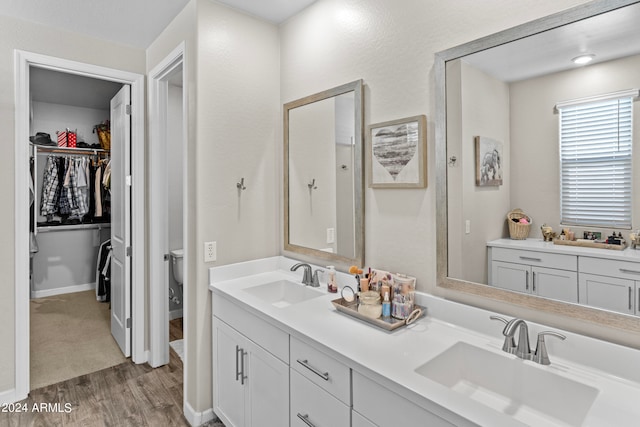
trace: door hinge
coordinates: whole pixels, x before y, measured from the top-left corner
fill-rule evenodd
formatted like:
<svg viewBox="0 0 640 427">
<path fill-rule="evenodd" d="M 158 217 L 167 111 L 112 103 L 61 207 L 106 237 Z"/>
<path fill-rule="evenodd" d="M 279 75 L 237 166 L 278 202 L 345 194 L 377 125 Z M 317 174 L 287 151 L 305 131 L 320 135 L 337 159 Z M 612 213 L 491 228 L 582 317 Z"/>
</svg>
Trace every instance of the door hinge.
<svg viewBox="0 0 640 427">
<path fill-rule="evenodd" d="M 130 187 L 132 186 L 132 177 L 131 175 L 127 175 L 125 178 L 125 184 Z"/>
<path fill-rule="evenodd" d="M 126 104 L 128 105 L 125 105 L 125 114 L 127 115 L 131 115 L 132 113 L 132 109 L 130 104 Z"/>
<path fill-rule="evenodd" d="M 129 246 L 127 247 L 126 248 L 126 256 L 131 257 L 132 255 L 132 248 L 133 247 Z"/>
<path fill-rule="evenodd" d="M 127 318 L 126 321 L 126 328 L 130 329 L 132 324 L 131 318 Z"/>
</svg>

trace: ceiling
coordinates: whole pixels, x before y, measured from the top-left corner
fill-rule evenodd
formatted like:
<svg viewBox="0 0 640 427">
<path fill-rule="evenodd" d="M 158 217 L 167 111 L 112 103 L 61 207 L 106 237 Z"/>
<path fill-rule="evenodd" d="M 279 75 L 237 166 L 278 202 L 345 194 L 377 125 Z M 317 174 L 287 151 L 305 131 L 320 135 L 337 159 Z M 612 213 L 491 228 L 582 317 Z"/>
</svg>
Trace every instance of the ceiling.
<svg viewBox="0 0 640 427">
<path fill-rule="evenodd" d="M 577 67 L 570 60 L 582 54 L 594 54 L 595 58 L 590 64 L 607 61 L 632 55 L 640 54 L 640 4 L 635 4 L 538 34 L 464 57 L 464 61 L 505 82 L 513 82 Z"/>
<path fill-rule="evenodd" d="M 190 0 L 16 0 L 0 0 L 0 14 L 45 25 L 65 28 L 72 32 L 142 49 L 146 49 Z M 311 4 L 316 0 L 219 0 L 223 3 L 257 17 L 277 24 L 282 22 Z"/>
</svg>

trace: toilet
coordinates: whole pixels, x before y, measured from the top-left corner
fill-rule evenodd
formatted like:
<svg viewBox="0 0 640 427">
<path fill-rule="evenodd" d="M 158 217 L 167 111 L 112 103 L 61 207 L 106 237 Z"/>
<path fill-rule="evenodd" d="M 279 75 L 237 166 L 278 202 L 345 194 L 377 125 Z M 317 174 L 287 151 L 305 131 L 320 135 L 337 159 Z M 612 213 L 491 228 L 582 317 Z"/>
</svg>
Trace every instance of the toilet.
<svg viewBox="0 0 640 427">
<path fill-rule="evenodd" d="M 171 250 L 170 253 L 173 265 L 173 276 L 176 281 L 179 285 L 183 285 L 183 262 L 184 250 L 182 249 Z"/>
</svg>

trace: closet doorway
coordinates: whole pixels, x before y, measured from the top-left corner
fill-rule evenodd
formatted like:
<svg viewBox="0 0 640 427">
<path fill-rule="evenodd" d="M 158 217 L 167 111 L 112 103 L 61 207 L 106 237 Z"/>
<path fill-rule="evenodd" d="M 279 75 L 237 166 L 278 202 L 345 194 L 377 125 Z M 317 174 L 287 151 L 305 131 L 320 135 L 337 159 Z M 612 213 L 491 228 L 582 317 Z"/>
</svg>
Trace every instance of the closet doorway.
<svg viewBox="0 0 640 427">
<path fill-rule="evenodd" d="M 144 349 L 144 263 L 131 264 L 131 258 L 144 260 L 144 119 L 143 76 L 136 74 L 20 51 L 16 51 L 16 347 L 16 401 L 26 396 L 30 388 L 30 336 L 29 297 L 42 291 L 50 295 L 67 295 L 100 281 L 97 273 L 93 280 L 85 276 L 87 271 L 98 273 L 99 268 L 95 248 L 103 249 L 107 240 L 111 238 L 111 261 L 103 265 L 111 265 L 111 332 L 124 354 L 137 363 L 145 362 L 147 356 Z M 30 183 L 35 182 L 34 200 L 42 202 L 40 173 L 45 174 L 44 168 L 35 167 L 32 181 L 30 158 L 34 158 L 36 164 L 48 164 L 50 156 L 59 165 L 72 163 L 85 165 L 86 159 L 98 164 L 111 156 L 111 199 L 101 199 L 102 215 L 97 215 L 95 205 L 92 213 L 77 211 L 64 214 L 57 210 L 50 215 L 31 206 L 29 196 Z M 117 93 L 112 102 L 94 110 L 86 105 L 87 91 L 80 90 L 81 82 L 92 82 Z M 92 126 L 107 119 L 112 120 L 112 142 L 119 148 L 112 150 L 95 147 L 95 141 L 79 141 L 81 133 L 87 140 Z M 47 259 L 45 267 L 35 262 L 30 269 L 30 244 L 34 239 L 37 244 L 38 230 L 45 250 L 59 250 L 59 256 L 42 254 L 40 260 Z M 37 80 L 42 76 L 49 79 L 49 87 L 65 88 L 51 99 L 38 92 Z M 70 123 L 69 130 L 59 121 L 61 112 L 72 115 L 74 120 L 84 116 L 89 125 Z M 74 280 L 61 288 L 54 278 L 61 271 L 68 271 Z M 61 178 L 71 183 L 78 176 L 69 168 L 66 176 Z M 29 136 L 37 137 L 37 132 L 50 135 L 35 140 L 41 144 L 29 143 Z M 66 259 L 79 265 L 56 270 Z M 68 87 L 61 83 L 66 80 L 75 82 L 80 86 Z M 87 266 L 87 257 L 94 258 L 91 266 Z M 83 244 L 92 246 L 93 250 L 83 250 Z M 73 100 L 74 96 L 85 97 L 85 101 Z M 74 249 L 80 251 L 74 256 L 68 254 Z M 57 147 L 65 143 L 76 147 Z M 29 280 L 32 272 L 36 282 Z M 49 108 L 54 105 L 64 105 L 59 108 Z M 61 131 L 57 136 L 52 129 Z M 81 204 L 74 202 L 74 209 Z"/>
</svg>

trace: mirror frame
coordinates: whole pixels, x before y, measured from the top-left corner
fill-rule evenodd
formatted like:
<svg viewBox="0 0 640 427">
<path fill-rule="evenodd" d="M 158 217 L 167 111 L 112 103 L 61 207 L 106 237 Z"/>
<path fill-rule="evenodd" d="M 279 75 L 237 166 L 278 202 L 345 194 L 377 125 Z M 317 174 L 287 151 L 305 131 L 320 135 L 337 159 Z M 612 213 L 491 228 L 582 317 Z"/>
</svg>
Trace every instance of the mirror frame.
<svg viewBox="0 0 640 427">
<path fill-rule="evenodd" d="M 446 296 L 452 300 L 469 301 L 461 293 L 511 304 L 517 308 L 525 308 L 599 325 L 615 328 L 630 333 L 640 333 L 640 317 L 615 313 L 600 309 L 557 301 L 504 290 L 486 285 L 448 277 L 448 257 L 447 144 L 446 85 L 446 62 L 542 32 L 627 6 L 638 2 L 638 0 L 597 0 L 514 27 L 437 53 L 435 57 L 434 69 L 436 84 L 435 100 L 436 180 L 436 206 L 437 254 L 436 279 L 438 287 L 454 291 Z M 553 321 L 544 318 L 545 323 L 553 325 Z M 580 333 L 587 335 L 593 335 L 584 330 Z M 604 340 L 608 338 L 599 333 Z"/>
<path fill-rule="evenodd" d="M 363 79 L 355 81 L 284 104 L 283 111 L 284 125 L 283 129 L 284 149 L 283 171 L 284 179 L 284 226 L 284 250 L 291 252 L 311 261 L 319 259 L 347 268 L 351 265 L 363 266 L 364 260 L 364 188 L 363 169 L 364 135 L 363 130 L 364 126 L 363 103 Z M 347 93 L 354 92 L 354 112 L 355 116 L 354 149 L 354 163 L 353 167 L 354 179 L 354 214 L 355 248 L 354 257 L 348 257 L 290 243 L 289 222 L 289 110 Z"/>
</svg>

